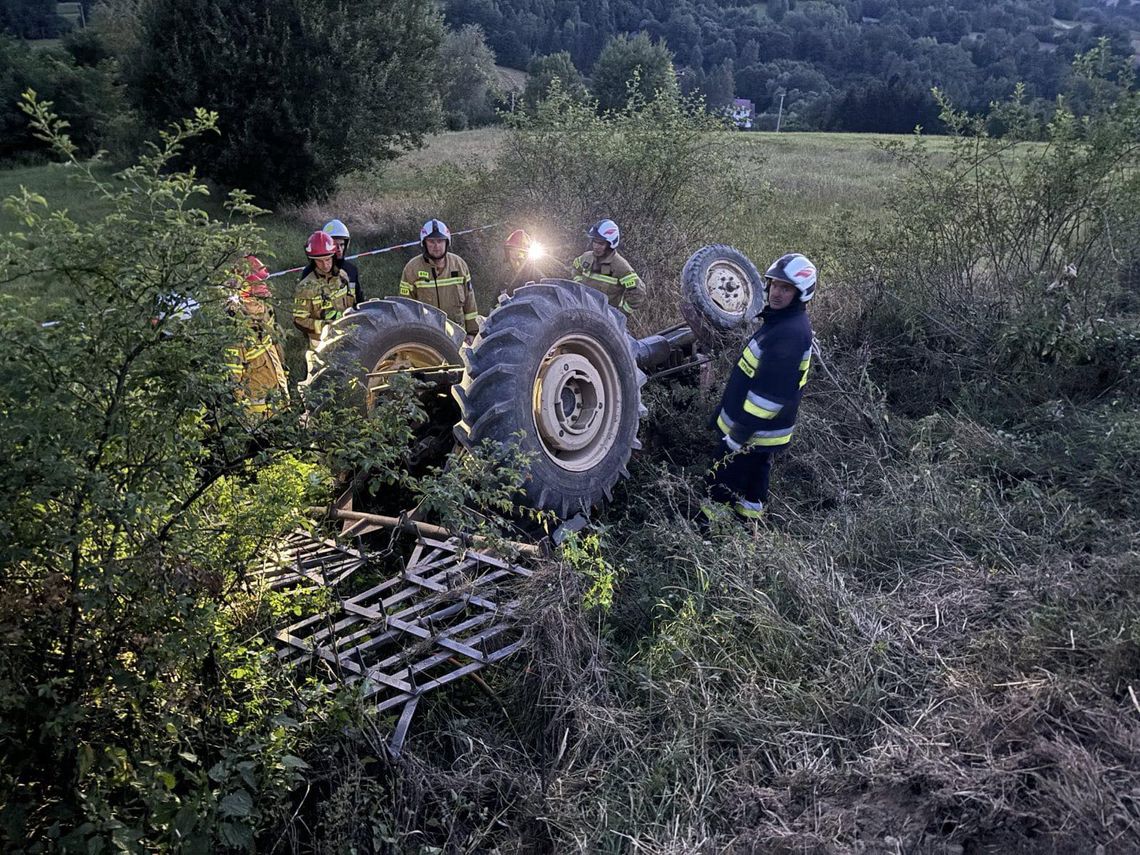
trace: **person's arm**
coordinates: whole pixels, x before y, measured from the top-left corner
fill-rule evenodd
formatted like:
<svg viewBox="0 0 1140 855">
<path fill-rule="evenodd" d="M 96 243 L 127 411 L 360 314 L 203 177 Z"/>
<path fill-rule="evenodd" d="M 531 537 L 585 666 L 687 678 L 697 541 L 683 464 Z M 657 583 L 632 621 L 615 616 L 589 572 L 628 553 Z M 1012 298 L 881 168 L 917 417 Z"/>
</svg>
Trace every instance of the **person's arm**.
<svg viewBox="0 0 1140 855">
<path fill-rule="evenodd" d="M 468 335 L 473 336 L 479 332 L 478 320 L 478 310 L 476 302 L 476 297 L 469 272 L 465 270 L 464 275 L 465 299 L 463 307 L 464 326 Z"/>
<path fill-rule="evenodd" d="M 414 274 L 410 269 L 411 265 L 406 265 L 402 272 L 399 284 L 399 292 L 400 296 L 407 297 L 415 299 L 416 297 L 414 282 Z"/>
<path fill-rule="evenodd" d="M 796 352 L 792 342 L 782 343 L 757 354 L 759 348 L 754 339 L 745 349 L 741 358 L 741 368 L 748 374 L 747 365 L 753 368 L 743 406 L 744 413 L 765 422 L 775 419 L 797 396 L 800 382 L 803 354 Z"/>
<path fill-rule="evenodd" d="M 585 280 L 588 270 L 585 261 L 585 255 L 580 255 L 574 259 L 572 264 L 573 272 L 573 281 L 577 282 L 581 282 Z"/>
<path fill-rule="evenodd" d="M 620 308 L 625 314 L 630 315 L 644 304 L 646 296 L 646 289 L 636 272 L 631 269 L 626 275 L 619 277 L 619 283 L 624 290 Z"/>
<path fill-rule="evenodd" d="M 295 327 L 307 336 L 311 337 L 320 333 L 320 322 L 315 316 L 317 312 L 313 304 L 313 293 L 307 288 L 302 288 L 296 293 L 293 309 L 293 322 Z"/>
</svg>

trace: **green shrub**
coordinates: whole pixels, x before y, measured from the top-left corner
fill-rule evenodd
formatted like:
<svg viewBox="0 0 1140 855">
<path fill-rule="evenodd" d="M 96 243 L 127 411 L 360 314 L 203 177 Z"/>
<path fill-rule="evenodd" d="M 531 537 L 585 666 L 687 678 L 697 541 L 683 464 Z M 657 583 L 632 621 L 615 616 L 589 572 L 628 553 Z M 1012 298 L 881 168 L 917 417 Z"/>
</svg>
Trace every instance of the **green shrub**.
<svg viewBox="0 0 1140 855">
<path fill-rule="evenodd" d="M 25 104 L 37 132 L 51 141 L 87 192 L 103 200 L 104 218 L 80 222 L 27 189 L 5 202 L 21 229 L 0 238 L 6 292 L 0 300 L 0 435 L 8 452 L 0 477 L 0 743 L 0 838 L 8 850 L 18 845 L 74 851 L 252 848 L 259 833 L 281 833 L 325 722 L 339 702 L 298 684 L 276 668 L 260 632 L 281 619 L 289 603 L 251 598 L 246 571 L 259 563 L 269 541 L 304 521 L 305 508 L 328 495 L 327 479 L 316 465 L 328 452 L 344 462 L 381 467 L 403 447 L 413 411 L 398 404 L 369 418 L 334 412 L 299 427 L 296 402 L 264 422 L 251 422 L 237 400 L 222 354 L 238 333 L 227 313 L 235 257 L 262 249 L 262 237 L 250 218 L 259 211 L 237 190 L 229 197 L 229 222 L 214 220 L 199 208 L 206 187 L 170 166 L 188 139 L 216 125 L 205 112 L 165 134 L 163 145 L 109 180 L 75 160 L 76 150 L 46 107 L 28 96 Z M 159 300 L 173 293 L 196 300 L 202 308 L 190 320 L 158 315 Z"/>
<path fill-rule="evenodd" d="M 684 99 L 672 87 L 648 104 L 635 97 L 622 109 L 601 115 L 557 85 L 532 115 L 517 113 L 511 117 L 510 132 L 492 169 L 474 177 L 466 199 L 458 203 L 476 223 L 504 219 L 527 228 L 566 264 L 589 246 L 584 231 L 603 216 L 616 220 L 622 231 L 621 250 L 646 282 L 651 296 L 648 307 L 637 315 L 637 326 L 645 330 L 677 322 L 677 278 L 685 260 L 698 245 L 725 239 L 747 193 L 738 169 L 739 151 L 728 136 L 715 133 L 724 123 L 704 112 L 701 103 Z M 569 277 L 569 267 L 549 261 L 547 274 Z M 484 259 L 488 268 L 500 264 L 497 257 Z"/>
<path fill-rule="evenodd" d="M 841 278 L 863 294 L 865 315 L 857 324 L 875 344 L 879 369 L 893 405 L 918 417 L 952 401 L 989 409 L 995 418 L 1015 417 L 1017 412 L 1059 395 L 1087 401 L 1113 389 L 1134 388 L 1140 348 L 1132 283 L 1140 253 L 1140 190 L 1136 136 L 1140 121 L 1140 103 L 1127 78 L 1106 90 L 1111 96 L 1099 111 L 1079 120 L 1059 101 L 1045 130 L 1046 143 L 1017 142 L 1040 131 L 1018 92 L 1010 102 L 993 108 L 1009 125 L 1010 133 L 1000 139 L 988 136 L 985 117 L 968 117 L 943 102 L 943 118 L 956 134 L 948 154 L 933 152 L 919 136 L 909 147 L 897 142 L 888 147 L 910 171 L 888 203 L 889 219 L 875 229 L 870 241 L 854 240 L 843 245 Z M 1103 47 L 1077 62 L 1077 72 L 1087 74 L 1099 66 Z"/>
</svg>

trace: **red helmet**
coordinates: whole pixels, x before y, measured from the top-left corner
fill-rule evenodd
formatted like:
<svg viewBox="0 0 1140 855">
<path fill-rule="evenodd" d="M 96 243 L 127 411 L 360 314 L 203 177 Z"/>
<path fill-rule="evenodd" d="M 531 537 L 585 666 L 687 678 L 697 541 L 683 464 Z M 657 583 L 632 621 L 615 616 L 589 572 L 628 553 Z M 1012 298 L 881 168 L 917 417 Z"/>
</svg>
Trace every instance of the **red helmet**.
<svg viewBox="0 0 1140 855">
<path fill-rule="evenodd" d="M 262 282 L 269 278 L 269 272 L 266 266 L 254 255 L 246 255 L 244 259 L 248 265 L 248 271 L 245 276 L 246 283 Z"/>
<path fill-rule="evenodd" d="M 336 255 L 337 247 L 335 241 L 331 235 L 323 231 L 315 231 L 310 235 L 304 251 L 309 258 L 318 258 Z"/>
<path fill-rule="evenodd" d="M 265 283 L 269 276 L 269 272 L 266 266 L 254 255 L 247 255 L 243 258 L 248 267 L 244 276 L 245 284 L 242 290 L 242 296 L 247 297 L 265 298 L 271 296 L 271 292 Z"/>
<path fill-rule="evenodd" d="M 522 229 L 516 229 L 510 233 L 505 241 L 504 245 L 509 248 L 521 250 L 526 250 L 530 248 L 532 240 L 528 233 Z"/>
</svg>

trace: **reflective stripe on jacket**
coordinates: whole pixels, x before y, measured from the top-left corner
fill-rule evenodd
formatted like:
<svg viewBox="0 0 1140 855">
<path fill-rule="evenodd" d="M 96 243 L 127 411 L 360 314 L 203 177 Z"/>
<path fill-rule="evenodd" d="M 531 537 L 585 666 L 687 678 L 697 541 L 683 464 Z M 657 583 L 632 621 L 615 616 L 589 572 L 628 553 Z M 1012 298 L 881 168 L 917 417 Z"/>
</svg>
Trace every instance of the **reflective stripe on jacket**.
<svg viewBox="0 0 1140 855">
<path fill-rule="evenodd" d="M 226 350 L 226 363 L 235 380 L 235 396 L 250 413 L 262 415 L 270 413 L 276 403 L 287 401 L 289 397 L 287 380 L 281 347 L 275 339 L 276 327 L 272 309 L 262 301 L 241 299 L 231 311 L 241 329 L 239 342 Z"/>
<path fill-rule="evenodd" d="M 731 373 L 713 423 L 730 449 L 736 451 L 746 447 L 777 447 L 787 445 L 792 437 L 804 385 L 811 366 L 812 328 L 803 304 L 798 302 L 780 311 L 767 309 L 762 313 L 763 325 L 748 342 Z"/>
<path fill-rule="evenodd" d="M 402 273 L 399 285 L 401 296 L 409 297 L 441 309 L 455 324 L 463 326 L 468 335 L 478 334 L 478 309 L 468 266 L 462 258 L 453 253 L 446 253 L 442 273 L 437 272 L 436 267 L 421 254 L 408 261 Z"/>
<path fill-rule="evenodd" d="M 313 270 L 300 280 L 294 301 L 293 314 L 294 326 L 307 335 L 310 348 L 315 348 L 320 339 L 321 332 L 328 323 L 339 318 L 349 309 L 356 305 L 355 292 L 347 274 L 342 270 L 334 268 L 326 277 Z"/>
<path fill-rule="evenodd" d="M 574 281 L 582 282 L 603 292 L 606 296 L 610 305 L 620 310 L 628 316 L 643 304 L 646 296 L 645 286 L 626 259 L 615 251 L 603 259 L 596 258 L 592 251 L 588 251 L 574 260 Z"/>
</svg>

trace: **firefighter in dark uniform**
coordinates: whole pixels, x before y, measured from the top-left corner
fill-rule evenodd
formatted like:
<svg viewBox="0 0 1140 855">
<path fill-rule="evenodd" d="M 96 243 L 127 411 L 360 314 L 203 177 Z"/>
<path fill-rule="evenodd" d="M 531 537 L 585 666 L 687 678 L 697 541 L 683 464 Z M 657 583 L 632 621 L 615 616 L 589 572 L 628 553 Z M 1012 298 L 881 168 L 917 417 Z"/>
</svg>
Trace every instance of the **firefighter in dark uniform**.
<svg viewBox="0 0 1140 855">
<path fill-rule="evenodd" d="M 813 296 L 817 280 L 816 268 L 803 254 L 789 253 L 774 261 L 765 274 L 767 300 L 760 329 L 752 336 L 732 371 L 718 409 L 712 421 L 719 435 L 720 458 L 709 475 L 709 497 L 714 501 L 729 505 L 743 519 L 760 519 L 768 496 L 770 470 L 773 456 L 785 448 L 791 440 L 803 388 L 810 368 L 813 330 L 805 308 Z M 713 515 L 707 507 L 702 509 L 706 517 Z"/>
<path fill-rule="evenodd" d="M 591 240 L 591 249 L 573 261 L 574 281 L 581 282 L 602 291 L 607 297 L 609 304 L 629 316 L 645 301 L 645 286 L 627 260 L 615 250 L 620 242 L 620 230 L 614 221 L 606 219 L 598 222 L 587 233 Z"/>
<path fill-rule="evenodd" d="M 446 224 L 435 218 L 425 222 L 420 232 L 421 253 L 407 262 L 400 279 L 399 294 L 442 309 L 450 320 L 465 329 L 469 340 L 479 332 L 478 309 L 467 263 L 459 256 L 449 251 L 451 234 Z"/>
</svg>

